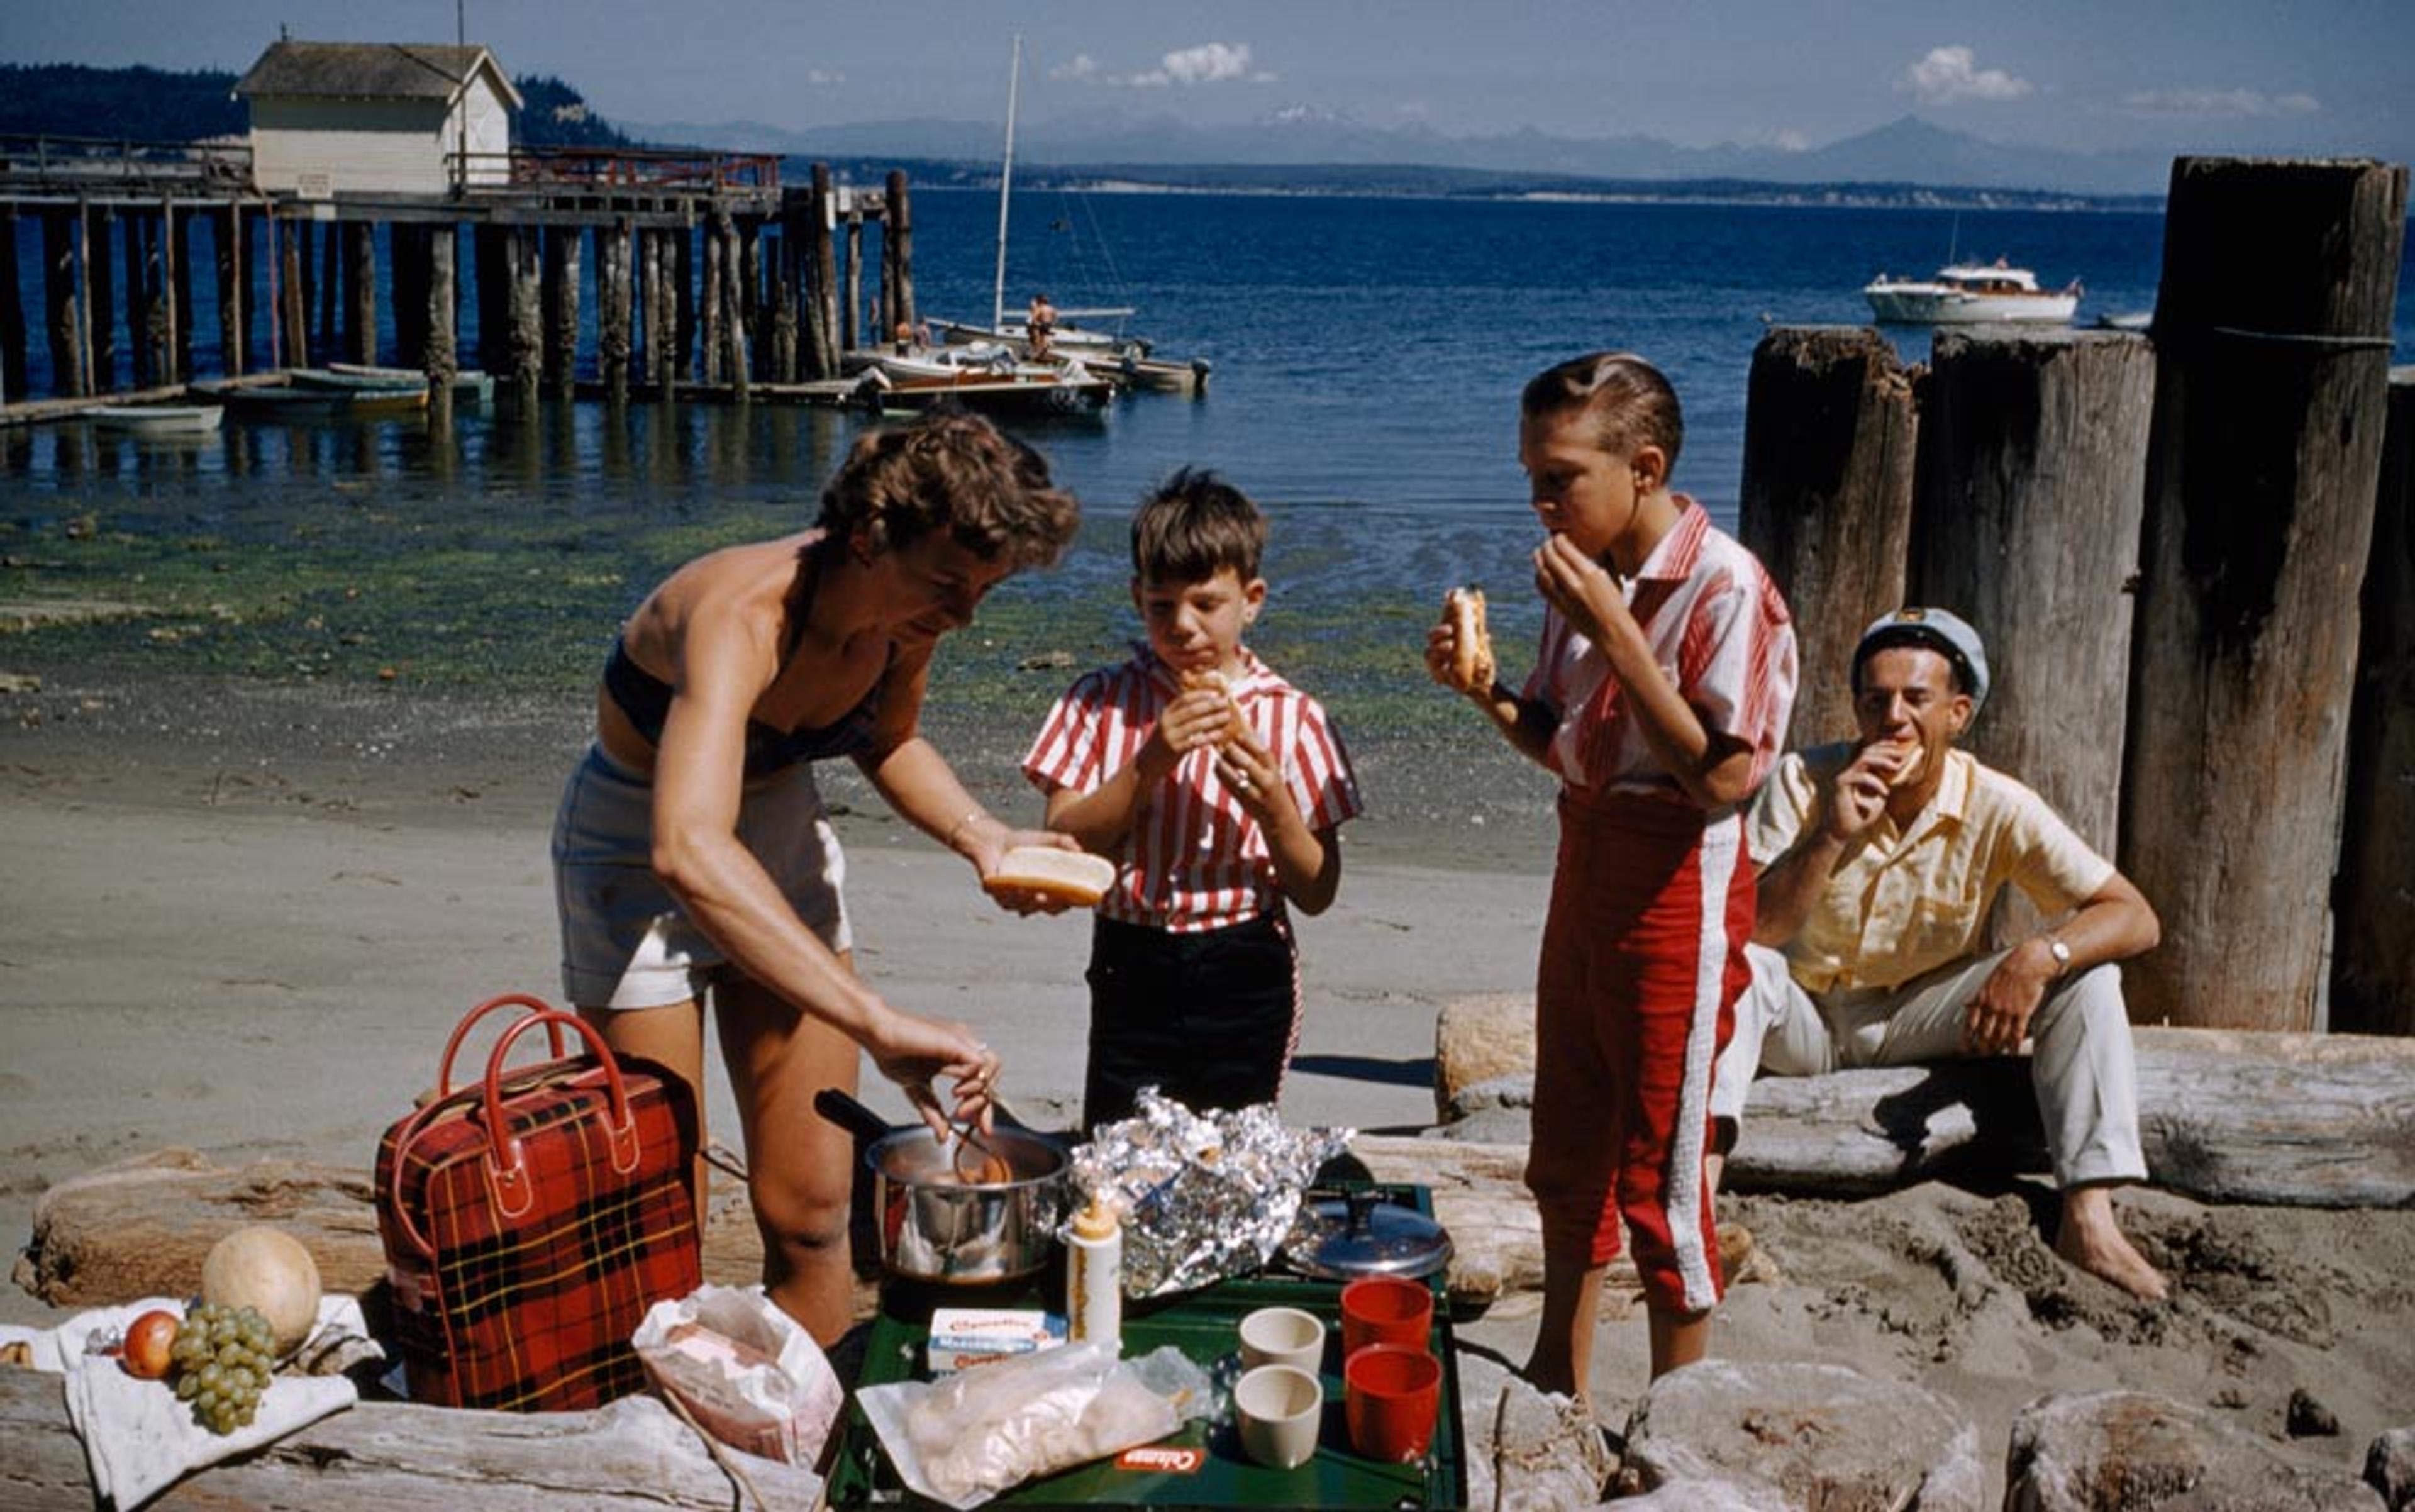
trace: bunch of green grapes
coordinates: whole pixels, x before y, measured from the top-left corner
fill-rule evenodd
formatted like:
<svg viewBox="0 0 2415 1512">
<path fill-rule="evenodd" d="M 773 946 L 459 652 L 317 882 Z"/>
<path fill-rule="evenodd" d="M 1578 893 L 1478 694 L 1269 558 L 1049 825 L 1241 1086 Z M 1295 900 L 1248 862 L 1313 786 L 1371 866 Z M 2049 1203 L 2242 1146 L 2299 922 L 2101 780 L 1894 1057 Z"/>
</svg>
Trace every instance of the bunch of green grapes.
<svg viewBox="0 0 2415 1512">
<path fill-rule="evenodd" d="M 191 1403 L 196 1421 L 214 1433 L 224 1435 L 253 1423 L 259 1400 L 268 1387 L 274 1369 L 273 1334 L 265 1318 L 254 1308 L 203 1303 L 189 1309 L 177 1331 L 171 1356 L 177 1369 L 176 1397 Z"/>
</svg>

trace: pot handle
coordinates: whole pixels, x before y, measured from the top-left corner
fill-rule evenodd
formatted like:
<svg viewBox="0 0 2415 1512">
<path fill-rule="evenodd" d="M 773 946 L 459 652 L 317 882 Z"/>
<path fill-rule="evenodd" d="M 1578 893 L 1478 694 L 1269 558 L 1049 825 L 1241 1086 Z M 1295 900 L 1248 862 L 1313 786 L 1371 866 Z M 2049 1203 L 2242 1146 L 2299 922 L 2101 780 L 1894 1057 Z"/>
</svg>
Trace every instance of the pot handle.
<svg viewBox="0 0 2415 1512">
<path fill-rule="evenodd" d="M 813 1106 L 826 1119 L 848 1130 L 861 1139 L 867 1141 L 879 1141 L 893 1131 L 885 1119 L 852 1096 L 837 1087 L 824 1087 L 814 1094 Z"/>
</svg>

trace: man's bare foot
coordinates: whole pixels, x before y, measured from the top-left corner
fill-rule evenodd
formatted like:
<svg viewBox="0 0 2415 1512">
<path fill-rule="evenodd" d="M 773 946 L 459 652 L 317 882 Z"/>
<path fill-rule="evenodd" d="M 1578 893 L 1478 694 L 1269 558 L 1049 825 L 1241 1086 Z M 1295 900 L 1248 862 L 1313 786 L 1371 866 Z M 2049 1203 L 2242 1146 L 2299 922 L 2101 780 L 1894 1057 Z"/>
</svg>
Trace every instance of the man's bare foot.
<svg viewBox="0 0 2415 1512">
<path fill-rule="evenodd" d="M 2143 1300 L 2161 1301 L 2168 1296 L 2168 1282 L 2138 1251 L 2118 1226 L 2108 1188 L 2088 1186 L 2064 1192 L 2059 1228 L 2054 1248 L 2059 1257 Z"/>
</svg>

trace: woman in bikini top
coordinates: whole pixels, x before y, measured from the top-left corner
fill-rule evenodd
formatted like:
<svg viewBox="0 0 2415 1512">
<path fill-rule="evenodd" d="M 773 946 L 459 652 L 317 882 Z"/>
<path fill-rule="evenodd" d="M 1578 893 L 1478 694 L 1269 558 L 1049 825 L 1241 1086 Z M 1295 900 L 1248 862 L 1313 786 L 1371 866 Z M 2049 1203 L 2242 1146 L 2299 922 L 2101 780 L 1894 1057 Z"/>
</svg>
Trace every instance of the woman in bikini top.
<svg viewBox="0 0 2415 1512">
<path fill-rule="evenodd" d="M 985 1125 L 999 1059 L 970 1028 L 892 1008 L 807 925 L 737 831 L 747 786 L 802 762 L 850 756 L 894 812 L 989 876 L 1014 845 L 1075 846 L 1069 837 L 1014 830 L 984 812 L 917 726 L 937 639 L 968 624 L 984 593 L 1017 569 L 1052 561 L 1074 533 L 1078 510 L 1036 455 L 976 416 L 950 412 L 862 437 L 823 497 L 820 521 L 810 531 L 716 551 L 682 566 L 639 605 L 616 641 L 598 693 L 596 743 L 603 756 L 651 788 L 651 858 L 655 877 L 727 962 L 712 989 L 721 1040 L 747 1135 L 755 1205 L 775 1300 L 821 1334 L 847 1320 L 846 1199 L 851 1146 L 806 1111 L 818 1086 L 852 1084 L 859 1045 L 941 1134 L 952 1119 Z M 585 1011 L 617 1051 L 666 1061 L 694 1085 L 701 1075 L 700 1001 L 656 1010 Z M 997 901 L 1023 913 L 1058 906 L 1008 891 Z"/>
</svg>

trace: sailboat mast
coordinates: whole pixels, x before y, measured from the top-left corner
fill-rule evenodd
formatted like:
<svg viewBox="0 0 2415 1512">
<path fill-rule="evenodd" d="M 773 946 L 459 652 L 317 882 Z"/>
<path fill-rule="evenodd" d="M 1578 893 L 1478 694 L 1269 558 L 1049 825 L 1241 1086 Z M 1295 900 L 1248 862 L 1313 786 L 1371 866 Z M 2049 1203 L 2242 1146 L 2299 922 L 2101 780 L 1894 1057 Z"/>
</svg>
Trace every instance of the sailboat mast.
<svg viewBox="0 0 2415 1512">
<path fill-rule="evenodd" d="M 1009 204 L 1011 190 L 1021 41 L 1018 33 L 1013 41 L 999 200 L 993 307 L 992 331 L 1003 331 Z"/>
</svg>

